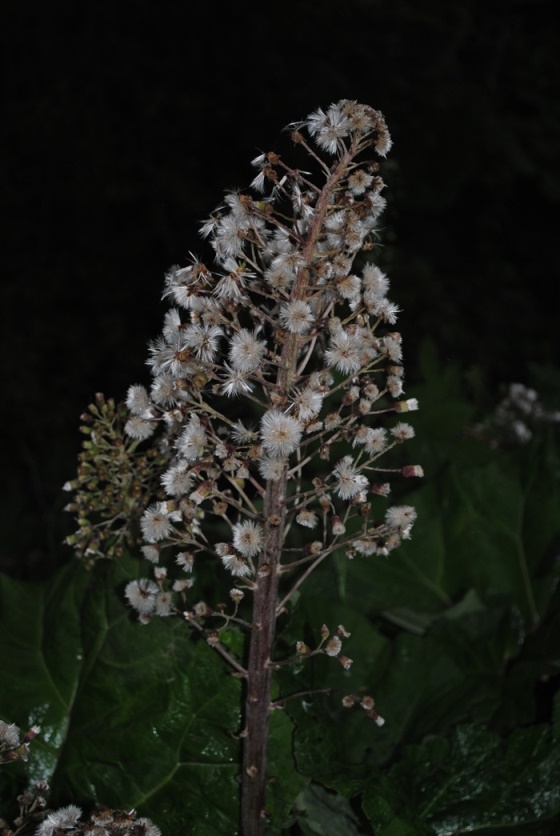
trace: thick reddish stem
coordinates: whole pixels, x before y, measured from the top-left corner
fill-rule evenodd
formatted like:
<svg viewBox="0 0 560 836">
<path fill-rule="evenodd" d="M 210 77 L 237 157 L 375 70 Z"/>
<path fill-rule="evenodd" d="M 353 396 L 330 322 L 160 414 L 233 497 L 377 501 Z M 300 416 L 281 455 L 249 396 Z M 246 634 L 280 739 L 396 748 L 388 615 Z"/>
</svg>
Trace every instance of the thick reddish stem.
<svg viewBox="0 0 560 836">
<path fill-rule="evenodd" d="M 264 523 L 265 545 L 260 557 L 253 601 L 253 620 L 247 671 L 247 684 L 242 772 L 241 813 L 241 836 L 264 836 L 266 829 L 266 793 L 268 744 L 271 702 L 271 660 L 277 616 L 279 569 L 282 553 L 286 514 L 287 466 L 280 481 L 268 481 L 264 501 Z M 341 159 L 333 169 L 317 201 L 315 216 L 309 230 L 302 253 L 306 263 L 311 263 L 329 206 L 330 197 L 356 150 L 352 148 Z M 296 370 L 299 344 L 298 334 L 285 333 L 282 357 L 275 390 L 280 400 L 284 399 L 298 378 Z M 310 278 L 309 269 L 302 268 L 292 287 L 291 300 L 305 299 Z"/>
</svg>

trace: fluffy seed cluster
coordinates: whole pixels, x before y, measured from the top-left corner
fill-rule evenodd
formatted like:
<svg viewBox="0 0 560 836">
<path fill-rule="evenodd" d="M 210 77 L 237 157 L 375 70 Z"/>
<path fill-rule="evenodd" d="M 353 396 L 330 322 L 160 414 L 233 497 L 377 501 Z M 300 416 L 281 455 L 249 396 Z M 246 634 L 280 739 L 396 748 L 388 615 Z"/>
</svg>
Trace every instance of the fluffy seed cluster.
<svg viewBox="0 0 560 836">
<path fill-rule="evenodd" d="M 380 163 L 392 146 L 383 114 L 366 105 L 344 99 L 287 127 L 292 140 L 310 160 L 305 169 L 292 167 L 278 152 L 262 153 L 251 162 L 256 173 L 248 191 L 230 191 L 200 229 L 213 254 L 212 267 L 193 254 L 186 266 L 173 266 L 165 277 L 163 297 L 170 303 L 161 335 L 148 346 L 152 386 L 132 385 L 127 394 L 127 436 L 139 442 L 148 439 L 166 463 L 159 476 L 163 494 L 145 509 L 141 521 L 145 557 L 156 566 L 164 560 L 170 572 L 128 584 L 126 595 L 142 621 L 176 612 L 204 613 L 207 608 L 187 601 L 198 562 L 214 555 L 240 588 L 251 588 L 266 557 L 267 532 L 275 519 L 264 517 L 264 497 L 284 491 L 290 559 L 346 548 L 348 554 L 387 554 L 409 535 L 414 516 L 400 508 L 389 514 L 386 506 L 391 475 L 403 473 L 403 461 L 378 473 L 378 459 L 413 436 L 412 426 L 390 417 L 417 407 L 404 399 L 401 336 L 393 329 L 399 309 L 388 299 L 389 279 L 375 263 L 379 220 L 385 205 Z M 405 463 L 408 475 L 420 474 L 420 468 Z M 360 524 L 347 525 L 354 516 Z"/>
<path fill-rule="evenodd" d="M 17 796 L 19 812 L 11 830 L 4 819 L 0 819 L 0 833 L 5 834 L 26 833 L 38 836 L 120 836 L 161 836 L 161 830 L 147 817 L 138 817 L 135 810 L 127 812 L 108 808 L 101 808 L 93 812 L 87 820 L 82 818 L 83 814 L 81 808 L 74 804 L 48 811 L 46 797 L 49 791 L 49 785 L 43 780 L 38 780 Z M 39 726 L 32 726 L 20 740 L 20 731 L 15 724 L 8 724 L 0 720 L 0 764 L 27 759 L 29 744 L 40 732 Z"/>
<path fill-rule="evenodd" d="M 161 836 L 161 830 L 145 817 L 138 817 L 135 811 L 128 812 L 105 809 L 93 813 L 87 822 L 82 820 L 82 811 L 77 805 L 70 805 L 48 813 L 35 832 L 37 836 L 58 836 L 62 833 L 72 836 L 85 836 L 85 834 L 93 834 L 102 833 L 108 836 L 124 836 L 128 834 L 132 836 Z"/>
<path fill-rule="evenodd" d="M 543 407 L 538 392 L 520 383 L 510 383 L 504 397 L 498 404 L 493 415 L 483 422 L 475 425 L 471 429 L 472 435 L 489 443 L 492 447 L 518 445 L 528 443 L 533 436 L 535 427 L 541 424 L 560 424 L 560 411 L 547 410 Z"/>
</svg>

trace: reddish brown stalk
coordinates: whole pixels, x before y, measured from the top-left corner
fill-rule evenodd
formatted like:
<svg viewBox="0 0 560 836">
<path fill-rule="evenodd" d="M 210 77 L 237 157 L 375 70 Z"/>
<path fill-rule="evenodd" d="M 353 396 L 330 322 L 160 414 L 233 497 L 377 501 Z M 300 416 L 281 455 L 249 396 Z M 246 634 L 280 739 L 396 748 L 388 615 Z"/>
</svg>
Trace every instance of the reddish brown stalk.
<svg viewBox="0 0 560 836">
<path fill-rule="evenodd" d="M 264 501 L 264 529 L 266 548 L 261 552 L 253 601 L 253 622 L 247 671 L 247 684 L 242 772 L 241 825 L 241 836 L 263 836 L 266 831 L 266 795 L 268 744 L 271 703 L 271 660 L 277 616 L 279 569 L 281 560 L 285 525 L 288 472 L 287 467 L 280 481 L 268 481 Z M 329 205 L 329 198 L 357 150 L 352 148 L 341 159 L 333 169 L 316 204 L 316 214 L 302 252 L 306 265 L 311 262 Z M 276 391 L 280 397 L 286 396 L 296 379 L 299 338 L 297 334 L 286 333 L 282 354 L 282 360 L 278 373 Z M 305 299 L 308 291 L 309 269 L 301 269 L 294 283 L 291 295 L 292 300 Z"/>
<path fill-rule="evenodd" d="M 241 815 L 243 836 L 260 836 L 265 833 L 266 817 L 265 799 L 271 690 L 271 673 L 270 662 L 276 623 L 276 605 L 278 594 L 278 576 L 277 568 L 280 562 L 284 527 L 286 478 L 276 482 L 269 482 L 265 498 L 265 531 L 267 547 L 260 560 L 253 605 L 253 623 L 248 664 L 243 761 Z"/>
</svg>

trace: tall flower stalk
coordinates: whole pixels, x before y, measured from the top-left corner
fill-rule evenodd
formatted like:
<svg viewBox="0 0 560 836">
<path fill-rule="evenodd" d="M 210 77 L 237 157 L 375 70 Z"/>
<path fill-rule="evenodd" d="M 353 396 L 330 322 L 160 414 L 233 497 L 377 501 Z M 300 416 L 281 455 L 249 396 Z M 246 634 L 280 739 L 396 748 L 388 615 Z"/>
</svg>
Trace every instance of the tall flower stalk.
<svg viewBox="0 0 560 836">
<path fill-rule="evenodd" d="M 390 452 L 415 434 L 401 414 L 418 408 L 415 399 L 404 399 L 401 336 L 392 329 L 399 310 L 388 298 L 389 280 L 372 259 L 376 252 L 378 222 L 385 205 L 378 160 L 389 152 L 391 140 L 382 114 L 366 105 L 344 99 L 287 127 L 305 168 L 293 167 L 274 151 L 252 160 L 257 173 L 248 192 L 230 192 L 200 230 L 213 248 L 215 265 L 212 269 L 193 255 L 188 266 L 171 268 L 165 279 L 164 297 L 171 302 L 161 337 L 150 345 L 151 387 L 130 386 L 126 433 L 137 442 L 151 437 L 165 463 L 160 477 L 165 498 L 152 502 L 141 517 L 144 557 L 153 564 L 153 576 L 129 582 L 125 595 L 144 624 L 156 616 L 180 615 L 219 652 L 245 682 L 241 816 L 243 836 L 265 833 L 267 761 L 272 676 L 275 667 L 274 642 L 278 616 L 288 616 L 302 582 L 335 551 L 351 558 L 388 554 L 410 535 L 416 512 L 411 506 L 387 504 L 394 476 L 422 476 L 419 465 L 403 465 L 400 456 Z M 298 641 L 295 659 L 326 653 L 348 669 L 352 661 L 341 653 L 347 630 L 325 626 L 315 650 Z M 220 564 L 229 583 L 230 604 L 210 604 L 202 599 L 196 575 L 207 579 L 210 561 Z M 233 628 L 248 631 L 249 647 L 247 655 L 237 655 L 223 636 Z M 360 701 L 370 717 L 381 724 L 370 697 Z M 357 700 L 346 694 L 344 706 Z"/>
</svg>

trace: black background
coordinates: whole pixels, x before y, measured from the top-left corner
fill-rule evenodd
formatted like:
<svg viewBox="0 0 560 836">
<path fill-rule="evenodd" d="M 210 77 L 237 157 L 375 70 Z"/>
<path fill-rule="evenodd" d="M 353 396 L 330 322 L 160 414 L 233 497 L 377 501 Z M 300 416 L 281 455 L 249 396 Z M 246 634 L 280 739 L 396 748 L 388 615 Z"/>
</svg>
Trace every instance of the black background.
<svg viewBox="0 0 560 836">
<path fill-rule="evenodd" d="M 196 230 L 229 189 L 244 188 L 255 173 L 248 163 L 258 153 L 285 143 L 282 127 L 342 97 L 362 101 L 384 112 L 395 144 L 383 172 L 388 185 L 382 261 L 392 280 L 391 299 L 400 305 L 408 381 L 413 383 L 418 346 L 429 336 L 445 360 L 459 365 L 467 380 L 476 367 L 490 394 L 509 381 L 553 380 L 560 353 L 557 305 L 560 111 L 560 40 L 548 0 L 351 0 L 265 3 L 187 3 L 109 0 L 50 2 L 4 2 L 1 40 L 3 74 L 1 191 L 5 240 L 1 311 L 2 381 L 0 567 L 20 577 L 43 577 L 70 554 L 61 541 L 73 527 L 60 486 L 73 475 L 79 444 L 79 416 L 98 390 L 122 400 L 130 383 L 148 382 L 146 343 L 159 334 L 165 306 L 160 301 L 164 272 L 174 263 L 184 264 L 190 252 L 211 259 Z"/>
</svg>

